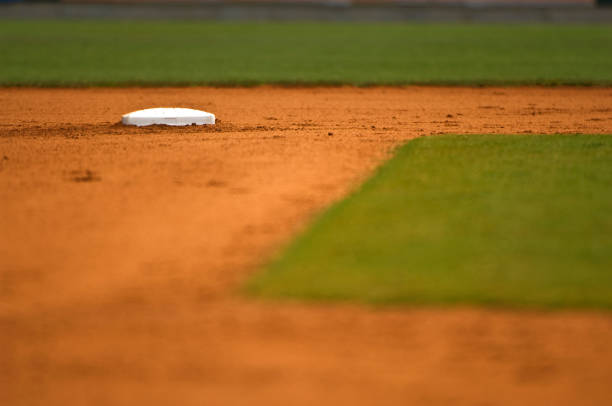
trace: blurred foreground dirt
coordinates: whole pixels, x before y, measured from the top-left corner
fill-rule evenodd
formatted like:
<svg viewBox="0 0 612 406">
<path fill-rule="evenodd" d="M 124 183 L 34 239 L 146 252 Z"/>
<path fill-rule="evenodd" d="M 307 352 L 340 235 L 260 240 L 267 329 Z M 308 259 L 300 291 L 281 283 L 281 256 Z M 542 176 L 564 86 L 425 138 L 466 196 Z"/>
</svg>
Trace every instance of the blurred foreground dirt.
<svg viewBox="0 0 612 406">
<path fill-rule="evenodd" d="M 285 405 L 512 404 L 597 405 L 612 404 L 612 317 L 609 313 L 512 311 L 474 309 L 398 308 L 375 309 L 363 306 L 267 302 L 245 298 L 238 293 L 241 282 L 273 255 L 320 210 L 355 187 L 400 144 L 413 137 L 441 133 L 612 133 L 612 88 L 288 88 L 260 87 L 252 88 L 0 89 L 0 288 L 0 405 Z M 215 112 L 220 122 L 213 128 L 127 128 L 117 124 L 122 113 L 157 105 L 190 107 Z"/>
</svg>

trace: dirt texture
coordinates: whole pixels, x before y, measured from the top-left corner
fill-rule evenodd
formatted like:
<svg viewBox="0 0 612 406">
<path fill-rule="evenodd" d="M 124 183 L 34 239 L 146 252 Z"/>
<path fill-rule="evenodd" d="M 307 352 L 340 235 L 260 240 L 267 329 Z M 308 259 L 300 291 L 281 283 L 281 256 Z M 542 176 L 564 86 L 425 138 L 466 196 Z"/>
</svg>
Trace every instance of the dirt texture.
<svg viewBox="0 0 612 406">
<path fill-rule="evenodd" d="M 595 312 L 419 308 L 373 308 L 359 305 L 274 302 L 245 298 L 238 290 L 245 279 L 307 225 L 316 213 L 360 184 L 399 145 L 412 137 L 443 133 L 612 133 L 612 88 L 290 88 L 258 87 L 254 88 L 0 89 L 0 270 L 0 405 L 389 405 L 408 404 L 431 405 L 597 405 L 612 404 L 612 314 Z M 219 123 L 213 127 L 135 128 L 118 125 L 122 113 L 161 105 L 197 108 L 216 113 Z"/>
</svg>

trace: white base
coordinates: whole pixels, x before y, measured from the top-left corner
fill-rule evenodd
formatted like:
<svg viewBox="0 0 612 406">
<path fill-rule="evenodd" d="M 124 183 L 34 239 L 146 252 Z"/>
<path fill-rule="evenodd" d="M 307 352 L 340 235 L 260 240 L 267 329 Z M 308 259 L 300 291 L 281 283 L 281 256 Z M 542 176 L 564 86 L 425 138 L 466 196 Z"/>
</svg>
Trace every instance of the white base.
<svg viewBox="0 0 612 406">
<path fill-rule="evenodd" d="M 138 126 L 157 125 L 183 126 L 190 125 L 211 125 L 215 124 L 215 118 L 214 114 L 198 110 L 183 108 L 152 108 L 132 112 L 122 116 L 122 123 L 125 125 L 134 125 Z"/>
</svg>

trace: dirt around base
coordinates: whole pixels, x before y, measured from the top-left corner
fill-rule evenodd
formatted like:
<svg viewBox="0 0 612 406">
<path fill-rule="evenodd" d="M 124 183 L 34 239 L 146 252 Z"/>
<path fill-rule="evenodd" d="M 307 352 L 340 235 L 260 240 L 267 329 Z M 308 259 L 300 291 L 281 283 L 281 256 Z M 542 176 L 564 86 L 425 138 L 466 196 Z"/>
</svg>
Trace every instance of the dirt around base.
<svg viewBox="0 0 612 406">
<path fill-rule="evenodd" d="M 612 315 L 594 312 L 499 311 L 476 309 L 374 309 L 360 306 L 262 302 L 245 299 L 236 291 L 245 278 L 300 231 L 317 212 L 358 185 L 398 145 L 415 136 L 448 133 L 612 133 L 612 88 L 287 88 L 259 87 L 227 89 L 206 88 L 118 89 L 0 89 L 0 279 L 0 404 L 5 405 L 286 405 L 511 404 L 600 405 L 612 403 Z M 214 112 L 220 123 L 212 128 L 129 128 L 117 124 L 122 114 L 145 107 L 186 106 Z"/>
</svg>

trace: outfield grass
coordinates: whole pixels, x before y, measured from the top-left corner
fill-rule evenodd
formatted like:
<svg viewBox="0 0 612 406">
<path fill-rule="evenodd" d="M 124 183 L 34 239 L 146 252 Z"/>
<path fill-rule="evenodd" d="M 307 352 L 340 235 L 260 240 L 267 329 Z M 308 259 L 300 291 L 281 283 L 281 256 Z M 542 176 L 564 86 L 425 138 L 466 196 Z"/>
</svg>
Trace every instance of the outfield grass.
<svg viewBox="0 0 612 406">
<path fill-rule="evenodd" d="M 373 303 L 486 304 L 513 306 L 612 307 L 612 135 L 501 136 L 497 135 L 425 137 L 409 142 L 358 191 L 323 214 L 308 231 L 289 247 L 286 252 L 249 283 L 248 292 L 264 296 L 332 300 L 350 300 Z"/>
<path fill-rule="evenodd" d="M 130 22 L 87 21 L 13 22 L 3 21 L 0 25 L 0 85 L 126 85 L 220 84 L 241 85 L 265 83 L 296 84 L 525 84 L 612 84 L 612 26 L 504 25 L 477 25 L 278 23 Z"/>
</svg>

